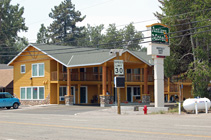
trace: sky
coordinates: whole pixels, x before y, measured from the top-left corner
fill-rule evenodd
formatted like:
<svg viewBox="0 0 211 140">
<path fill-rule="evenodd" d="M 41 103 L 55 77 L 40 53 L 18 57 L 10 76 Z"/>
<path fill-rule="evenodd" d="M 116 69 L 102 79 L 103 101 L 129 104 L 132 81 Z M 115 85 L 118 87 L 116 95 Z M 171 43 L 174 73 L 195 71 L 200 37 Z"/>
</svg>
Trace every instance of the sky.
<svg viewBox="0 0 211 140">
<path fill-rule="evenodd" d="M 72 3 L 75 4 L 75 8 L 81 12 L 82 16 L 86 14 L 86 18 L 80 23 L 76 25 L 81 26 L 85 26 L 89 24 L 93 26 L 104 24 L 106 29 L 110 23 L 111 24 L 115 23 L 118 28 L 122 28 L 128 24 L 132 22 L 138 31 L 146 30 L 146 26 L 158 22 L 157 18 L 152 14 L 157 11 L 161 13 L 160 6 L 158 0 L 72 0 Z M 53 20 L 48 16 L 54 6 L 58 6 L 63 0 L 12 0 L 11 4 L 15 5 L 18 4 L 22 7 L 24 7 L 24 12 L 23 16 L 25 19 L 26 26 L 29 28 L 27 32 L 23 32 L 19 33 L 19 36 L 28 38 L 29 42 L 32 43 L 36 42 L 38 31 L 43 23 L 47 28 Z"/>
</svg>

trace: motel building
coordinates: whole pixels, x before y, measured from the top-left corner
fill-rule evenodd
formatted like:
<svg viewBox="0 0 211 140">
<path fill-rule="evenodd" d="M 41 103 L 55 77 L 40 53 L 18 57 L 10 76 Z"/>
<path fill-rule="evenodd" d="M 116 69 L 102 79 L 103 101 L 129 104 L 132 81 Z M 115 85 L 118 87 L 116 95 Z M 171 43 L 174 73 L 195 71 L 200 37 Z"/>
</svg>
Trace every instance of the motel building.
<svg viewBox="0 0 211 140">
<path fill-rule="evenodd" d="M 30 44 L 11 60 L 8 65 L 14 67 L 14 73 L 13 92 L 15 96 L 19 98 L 22 104 L 29 104 L 33 105 L 38 104 L 65 104 L 69 105 L 82 104 L 97 104 L 101 106 L 106 106 L 114 103 L 116 96 L 114 82 L 114 61 L 117 57 L 109 55 L 109 49 L 86 48 L 54 45 Z M 125 87 L 120 89 L 121 98 L 120 99 L 121 103 L 145 103 L 154 102 L 154 70 L 152 57 L 148 56 L 146 52 L 124 50 L 119 59 L 124 61 L 124 65 Z M 191 82 L 187 80 L 178 81 L 178 76 L 164 79 L 164 97 L 166 102 L 176 101 L 174 100 L 181 95 L 181 99 L 192 97 L 191 92 Z M 179 89 L 183 84 L 183 88 Z"/>
</svg>

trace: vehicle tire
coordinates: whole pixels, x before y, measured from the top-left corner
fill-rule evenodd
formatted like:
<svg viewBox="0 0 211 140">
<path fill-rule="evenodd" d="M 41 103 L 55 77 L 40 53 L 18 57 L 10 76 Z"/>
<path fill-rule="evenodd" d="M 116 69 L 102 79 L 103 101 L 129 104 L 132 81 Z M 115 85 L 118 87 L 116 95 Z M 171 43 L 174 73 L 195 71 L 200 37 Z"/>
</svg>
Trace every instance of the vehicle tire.
<svg viewBox="0 0 211 140">
<path fill-rule="evenodd" d="M 10 109 L 12 107 L 7 107 L 5 108 Z"/>
<path fill-rule="evenodd" d="M 18 109 L 19 106 L 18 103 L 14 103 L 13 105 L 13 109 Z"/>
</svg>

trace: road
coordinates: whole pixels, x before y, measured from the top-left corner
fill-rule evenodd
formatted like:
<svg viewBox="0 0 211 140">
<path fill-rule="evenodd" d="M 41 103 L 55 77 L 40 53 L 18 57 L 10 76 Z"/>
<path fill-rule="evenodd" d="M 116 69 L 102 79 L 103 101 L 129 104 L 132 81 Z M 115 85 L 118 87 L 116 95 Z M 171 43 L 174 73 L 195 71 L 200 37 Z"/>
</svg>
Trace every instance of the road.
<svg viewBox="0 0 211 140">
<path fill-rule="evenodd" d="M 193 114 L 184 114 L 182 115 L 172 114 L 137 115 L 129 112 L 118 115 L 113 111 L 108 108 L 93 107 L 77 106 L 72 107 L 70 106 L 48 106 L 42 107 L 13 110 L 0 109 L 0 140 L 61 140 L 109 140 L 120 140 L 124 139 L 129 140 L 153 140 L 159 140 L 168 139 L 175 140 L 188 139 L 192 140 L 207 139 L 211 139 L 211 114 L 207 114 L 201 113 L 197 115 Z"/>
</svg>

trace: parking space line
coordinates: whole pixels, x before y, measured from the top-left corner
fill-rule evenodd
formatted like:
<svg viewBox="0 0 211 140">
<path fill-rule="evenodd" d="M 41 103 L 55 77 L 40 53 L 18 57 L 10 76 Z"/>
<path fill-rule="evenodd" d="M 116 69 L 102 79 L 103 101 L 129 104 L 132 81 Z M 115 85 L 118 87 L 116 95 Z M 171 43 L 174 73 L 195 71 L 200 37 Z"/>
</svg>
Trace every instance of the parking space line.
<svg viewBox="0 0 211 140">
<path fill-rule="evenodd" d="M 88 127 L 72 126 L 59 125 L 43 124 L 28 123 L 20 122 L 12 122 L 4 121 L 0 121 L 0 123 L 9 124 L 25 125 L 36 126 L 52 127 L 65 128 L 81 129 L 88 130 L 93 130 L 104 131 L 121 132 L 135 133 L 144 134 L 149 134 L 166 135 L 178 136 L 193 137 L 210 138 L 211 138 L 211 136 L 205 135 L 197 135 L 189 134 L 173 133 L 168 133 L 158 132 L 142 131 L 132 130 L 116 129 L 99 128 Z"/>
</svg>

